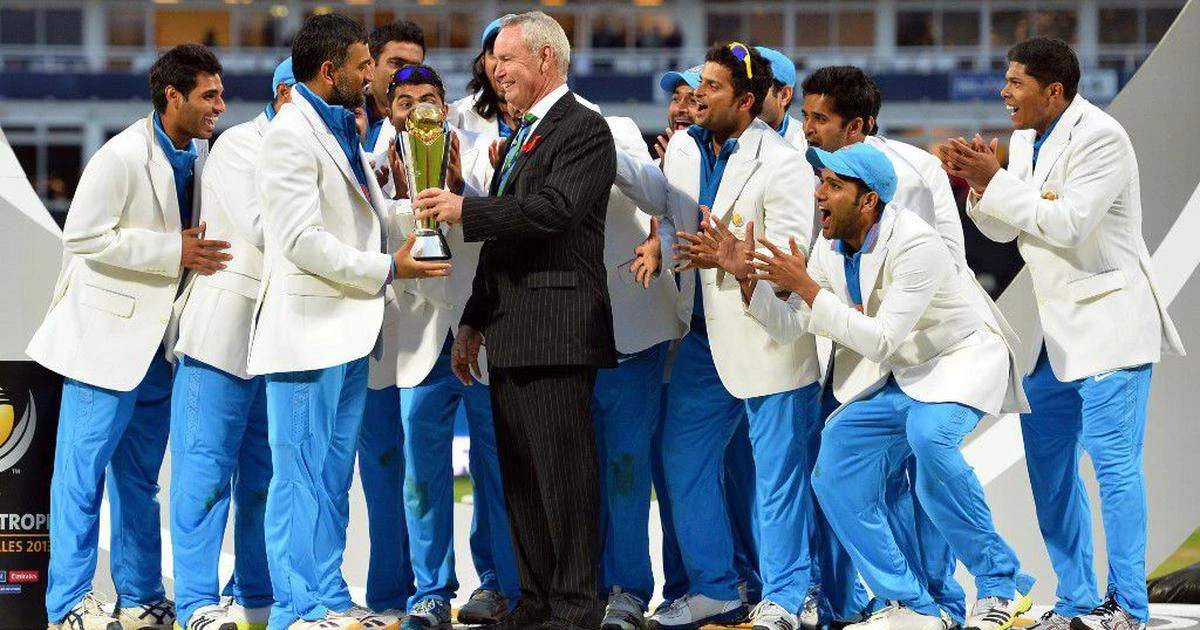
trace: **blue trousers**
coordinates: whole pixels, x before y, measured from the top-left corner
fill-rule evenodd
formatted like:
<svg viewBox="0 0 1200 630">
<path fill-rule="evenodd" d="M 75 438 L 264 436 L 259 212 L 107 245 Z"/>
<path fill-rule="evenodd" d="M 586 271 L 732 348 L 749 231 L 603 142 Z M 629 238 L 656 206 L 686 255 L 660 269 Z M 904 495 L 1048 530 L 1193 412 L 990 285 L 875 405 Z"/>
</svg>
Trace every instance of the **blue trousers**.
<svg viewBox="0 0 1200 630">
<path fill-rule="evenodd" d="M 601 587 L 606 594 L 617 585 L 645 602 L 650 602 L 654 588 L 649 551 L 649 516 L 652 438 L 659 423 L 661 384 L 668 343 L 661 343 L 624 359 L 617 368 L 598 370 L 592 405 L 597 434 L 599 464 L 601 471 L 602 525 Z"/>
<path fill-rule="evenodd" d="M 732 528 L 722 486 L 724 454 L 743 417 L 747 419 L 755 466 L 755 530 L 760 548 L 772 550 L 759 556 L 759 569 L 763 584 L 762 599 L 770 599 L 795 614 L 802 608 L 811 578 L 807 531 L 807 502 L 795 500 L 808 494 L 807 449 L 804 440 L 809 424 L 817 421 L 819 385 L 741 401 L 730 394 L 720 382 L 705 335 L 694 330 L 683 338 L 673 371 L 663 435 L 664 463 L 672 504 L 688 508 L 673 512 L 674 524 L 692 592 L 721 600 L 737 600 Z"/>
<path fill-rule="evenodd" d="M 1148 618 L 1145 560 L 1147 517 L 1143 448 L 1152 366 L 1148 364 L 1063 383 L 1057 379 L 1043 350 L 1033 373 L 1023 383 L 1033 412 L 1022 416 L 1022 429 L 1027 463 L 1039 525 L 1058 579 L 1056 612 L 1069 617 L 1087 613 L 1100 602 L 1093 565 L 1091 511 L 1088 496 L 1078 471 L 1080 454 L 1086 450 L 1092 461 L 1100 490 L 1102 518 L 1107 542 L 1108 590 L 1126 611 L 1145 622 Z"/>
<path fill-rule="evenodd" d="M 90 591 L 96 567 L 100 508 L 106 479 L 112 518 L 110 559 L 111 573 L 121 606 L 155 603 L 165 597 L 161 574 L 161 546 L 158 478 L 169 433 L 172 366 L 157 354 L 139 385 L 129 392 L 114 391 L 69 379 L 64 382 L 51 487 L 50 541 L 53 552 L 49 559 L 46 605 L 49 622 L 56 623 Z"/>
<path fill-rule="evenodd" d="M 269 488 L 265 519 L 268 560 L 275 598 L 269 621 L 270 630 L 282 630 L 298 619 L 313 620 L 323 618 L 328 611 L 342 612 L 353 605 L 340 570 L 344 551 L 349 514 L 348 494 L 353 475 L 355 451 L 366 401 L 368 366 L 366 357 L 321 370 L 272 374 L 266 376 L 269 436 L 273 473 Z"/>
<path fill-rule="evenodd" d="M 821 449 L 813 475 L 813 487 L 836 534 L 849 551 L 858 570 L 877 598 L 899 601 L 926 615 L 940 615 L 939 607 L 902 552 L 888 521 L 886 481 L 901 472 L 910 454 L 916 456 L 916 494 L 932 520 L 975 579 L 979 598 L 994 596 L 1011 599 L 1017 591 L 1026 592 L 1032 587 L 1033 577 L 1021 573 L 1015 553 L 996 532 L 979 481 L 959 450 L 963 440 L 983 415 L 981 411 L 956 403 L 924 403 L 911 399 L 890 379 L 887 385 L 870 396 L 850 404 L 832 418 L 823 431 Z"/>
<path fill-rule="evenodd" d="M 426 599 L 452 600 L 458 587 L 453 544 L 454 518 L 452 452 L 455 418 L 461 403 L 465 410 L 471 442 L 470 462 L 473 484 L 475 517 L 472 529 L 473 560 L 483 588 L 500 590 L 514 603 L 520 594 L 515 559 L 501 484 L 489 389 L 477 383 L 470 386 L 464 386 L 450 370 L 449 339 L 431 372 L 419 386 L 400 389 L 402 422 L 405 435 L 405 476 L 403 493 L 413 570 L 417 587 L 409 602 L 409 607 Z"/>
<path fill-rule="evenodd" d="M 404 434 L 401 427 L 399 389 L 394 386 L 378 390 L 368 390 L 362 426 L 358 438 L 358 467 L 367 509 L 370 545 L 366 591 L 366 605 L 373 610 L 406 610 L 408 599 L 414 591 L 414 578 L 410 556 L 403 498 L 404 460 Z"/>
<path fill-rule="evenodd" d="M 734 569 L 740 581 L 746 584 L 748 598 L 755 602 L 761 598 L 762 585 L 758 573 L 757 545 L 753 530 L 754 465 L 747 424 L 744 417 L 725 451 L 724 462 L 723 494 L 731 524 L 734 547 Z M 661 389 L 660 420 L 656 427 L 652 443 L 651 471 L 659 510 L 662 533 L 662 558 L 664 577 L 662 596 L 665 602 L 671 602 L 688 593 L 689 584 L 674 528 L 670 497 L 663 469 L 662 429 L 667 407 L 668 388 L 665 383 Z"/>
<path fill-rule="evenodd" d="M 263 522 L 271 473 L 265 382 L 261 376 L 245 380 L 184 355 L 180 360 L 173 387 L 170 432 L 171 463 L 170 512 L 177 616 L 180 626 L 185 628 L 196 608 L 219 603 L 219 557 L 232 497 L 236 507 L 234 522 L 235 570 L 232 593 L 239 603 L 249 608 L 270 606 L 273 600 L 265 546 Z"/>
</svg>

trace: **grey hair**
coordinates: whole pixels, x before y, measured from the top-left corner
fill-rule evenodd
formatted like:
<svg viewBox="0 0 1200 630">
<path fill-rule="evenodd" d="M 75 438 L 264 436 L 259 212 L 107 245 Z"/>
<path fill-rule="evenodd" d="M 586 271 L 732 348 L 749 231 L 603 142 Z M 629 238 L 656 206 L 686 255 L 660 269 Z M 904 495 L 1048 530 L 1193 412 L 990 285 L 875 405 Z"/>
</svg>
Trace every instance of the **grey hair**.
<svg viewBox="0 0 1200 630">
<path fill-rule="evenodd" d="M 565 79 L 567 75 L 570 61 L 570 44 L 565 32 L 559 23 L 547 14 L 540 11 L 532 11 L 524 13 L 507 15 L 502 19 L 501 28 L 512 26 L 520 26 L 522 39 L 529 51 L 534 54 L 538 54 L 543 46 L 548 46 L 552 50 L 561 76 Z"/>
</svg>

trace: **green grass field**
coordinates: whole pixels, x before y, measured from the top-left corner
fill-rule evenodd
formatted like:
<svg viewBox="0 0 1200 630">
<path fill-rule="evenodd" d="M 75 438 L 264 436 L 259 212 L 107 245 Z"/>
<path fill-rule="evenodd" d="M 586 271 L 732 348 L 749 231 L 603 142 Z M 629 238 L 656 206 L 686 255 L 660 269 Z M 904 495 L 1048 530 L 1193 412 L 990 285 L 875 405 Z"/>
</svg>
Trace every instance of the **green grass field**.
<svg viewBox="0 0 1200 630">
<path fill-rule="evenodd" d="M 1200 561 L 1200 529 L 1196 529 L 1188 538 L 1169 558 L 1152 571 L 1150 577 L 1155 577 L 1175 571 Z M 455 478 L 454 491 L 455 502 L 460 502 L 465 495 L 472 494 L 472 484 L 469 477 L 464 476 Z"/>
</svg>

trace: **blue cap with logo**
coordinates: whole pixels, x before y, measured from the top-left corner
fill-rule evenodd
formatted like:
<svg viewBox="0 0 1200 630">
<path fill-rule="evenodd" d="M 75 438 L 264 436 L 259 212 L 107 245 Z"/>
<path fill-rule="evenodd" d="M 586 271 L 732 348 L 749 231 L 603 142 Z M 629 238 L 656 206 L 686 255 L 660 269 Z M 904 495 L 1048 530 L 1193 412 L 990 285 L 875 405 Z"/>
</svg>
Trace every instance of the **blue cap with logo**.
<svg viewBox="0 0 1200 630">
<path fill-rule="evenodd" d="M 860 142 L 842 148 L 834 152 L 830 152 L 811 146 L 806 153 L 806 160 L 817 169 L 827 168 L 839 175 L 857 178 L 863 181 L 869 189 L 877 193 L 881 201 L 888 203 L 893 199 L 897 186 L 897 177 L 892 163 L 881 151 L 865 143 Z"/>
<path fill-rule="evenodd" d="M 502 16 L 489 23 L 484 29 L 481 36 L 481 49 L 487 50 L 488 45 L 488 41 L 496 36 L 501 29 L 502 23 L 506 16 Z"/>
<path fill-rule="evenodd" d="M 762 46 L 756 46 L 755 49 L 769 62 L 773 76 L 775 81 L 787 86 L 794 86 L 797 78 L 794 62 L 788 57 L 781 52 L 773 49 Z"/>
<path fill-rule="evenodd" d="M 670 71 L 665 73 L 660 79 L 659 84 L 661 89 L 669 94 L 674 92 L 681 81 L 693 89 L 698 88 L 700 81 L 700 74 L 703 68 L 703 64 L 700 64 L 683 71 Z"/>
<path fill-rule="evenodd" d="M 274 71 L 272 81 L 272 98 L 274 98 L 277 92 L 277 87 L 281 82 L 289 86 L 295 86 L 296 80 L 293 71 L 293 62 L 290 55 L 278 65 Z"/>
</svg>

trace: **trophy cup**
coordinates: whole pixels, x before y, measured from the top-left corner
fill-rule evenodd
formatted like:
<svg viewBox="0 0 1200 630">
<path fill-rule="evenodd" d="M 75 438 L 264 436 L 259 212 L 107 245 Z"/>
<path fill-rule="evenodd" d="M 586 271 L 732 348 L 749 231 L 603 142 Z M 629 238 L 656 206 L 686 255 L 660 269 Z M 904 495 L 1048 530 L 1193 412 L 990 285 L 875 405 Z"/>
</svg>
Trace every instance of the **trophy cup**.
<svg viewBox="0 0 1200 630">
<path fill-rule="evenodd" d="M 405 167 L 410 198 L 414 198 L 420 192 L 429 188 L 444 188 L 449 168 L 450 151 L 451 145 L 448 127 L 443 112 L 431 103 L 419 103 L 411 110 L 407 119 L 404 131 L 399 132 L 398 144 Z M 413 258 L 420 261 L 449 260 L 451 255 L 447 242 L 434 218 L 426 218 L 418 221 L 415 232 L 415 241 L 412 251 Z"/>
</svg>

